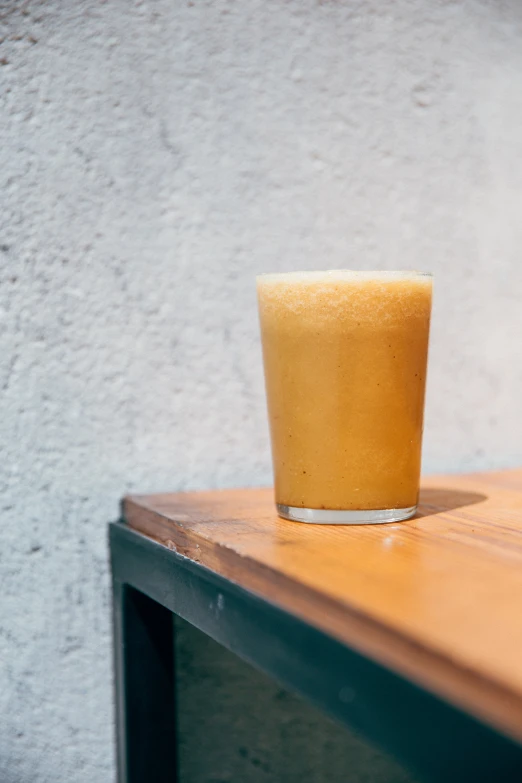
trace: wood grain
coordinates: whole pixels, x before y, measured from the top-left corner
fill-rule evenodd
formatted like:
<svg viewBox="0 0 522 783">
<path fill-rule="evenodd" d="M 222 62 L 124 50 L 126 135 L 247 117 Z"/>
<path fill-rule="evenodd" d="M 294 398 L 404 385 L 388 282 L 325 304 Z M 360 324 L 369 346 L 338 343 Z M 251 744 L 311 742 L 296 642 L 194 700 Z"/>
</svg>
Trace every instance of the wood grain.
<svg viewBox="0 0 522 783">
<path fill-rule="evenodd" d="M 269 600 L 478 717 L 522 742 L 522 470 L 459 476 L 437 476 L 424 480 L 419 515 L 408 522 L 374 526 L 313 526 L 279 519 L 274 510 L 271 489 L 232 490 L 128 497 L 123 502 L 124 519 L 133 528 Z"/>
</svg>

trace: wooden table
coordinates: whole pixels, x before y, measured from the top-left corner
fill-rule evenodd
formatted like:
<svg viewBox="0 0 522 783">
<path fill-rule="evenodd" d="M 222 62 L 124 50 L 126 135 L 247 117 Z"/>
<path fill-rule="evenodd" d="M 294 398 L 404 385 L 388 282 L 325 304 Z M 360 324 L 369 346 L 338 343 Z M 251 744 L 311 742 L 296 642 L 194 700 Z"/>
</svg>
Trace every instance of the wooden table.
<svg viewBox="0 0 522 783">
<path fill-rule="evenodd" d="M 172 757 L 175 733 L 171 612 L 178 615 L 392 753 L 425 781 L 522 781 L 522 469 L 460 476 L 436 476 L 423 481 L 419 514 L 408 522 L 368 526 L 316 526 L 282 520 L 275 515 L 271 489 L 234 490 L 127 497 L 123 502 L 123 521 L 110 526 L 113 573 L 120 782 L 172 780 Z"/>
</svg>

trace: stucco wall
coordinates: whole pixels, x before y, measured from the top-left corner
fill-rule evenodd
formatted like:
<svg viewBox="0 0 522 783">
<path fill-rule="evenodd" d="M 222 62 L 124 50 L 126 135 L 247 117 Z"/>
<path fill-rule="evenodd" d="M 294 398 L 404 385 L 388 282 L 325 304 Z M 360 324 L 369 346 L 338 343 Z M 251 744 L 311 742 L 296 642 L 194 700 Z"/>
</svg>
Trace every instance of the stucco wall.
<svg viewBox="0 0 522 783">
<path fill-rule="evenodd" d="M 0 779 L 5 783 L 100 783 L 111 779 L 113 763 L 109 600 L 105 524 L 116 515 L 123 492 L 265 483 L 270 473 L 253 285 L 255 272 L 302 268 L 419 268 L 432 270 L 437 278 L 426 427 L 425 468 L 457 470 L 522 462 L 521 260 L 522 234 L 522 5 L 516 0 L 276 2 L 81 0 L 0 0 L 0 538 Z"/>
</svg>

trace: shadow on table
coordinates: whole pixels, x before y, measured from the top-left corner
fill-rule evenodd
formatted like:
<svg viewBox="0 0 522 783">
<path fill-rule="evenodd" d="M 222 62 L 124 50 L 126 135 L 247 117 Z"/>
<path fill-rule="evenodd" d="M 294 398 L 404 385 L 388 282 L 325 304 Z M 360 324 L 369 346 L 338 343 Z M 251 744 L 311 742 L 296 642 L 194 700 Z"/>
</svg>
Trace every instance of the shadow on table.
<svg viewBox="0 0 522 783">
<path fill-rule="evenodd" d="M 414 516 L 417 518 L 429 516 L 441 512 L 448 511 L 473 505 L 487 500 L 488 496 L 482 493 L 442 488 L 423 488 L 420 492 L 418 513 Z"/>
</svg>

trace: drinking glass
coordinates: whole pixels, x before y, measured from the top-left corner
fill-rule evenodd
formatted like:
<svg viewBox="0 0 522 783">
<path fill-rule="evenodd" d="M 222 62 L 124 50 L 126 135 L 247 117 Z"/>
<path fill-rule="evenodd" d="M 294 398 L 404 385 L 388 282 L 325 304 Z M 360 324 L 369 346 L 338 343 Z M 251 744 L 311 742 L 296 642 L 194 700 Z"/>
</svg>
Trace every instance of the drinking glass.
<svg viewBox="0 0 522 783">
<path fill-rule="evenodd" d="M 380 523 L 404 520 L 416 513 L 419 485 L 424 403 L 432 293 L 432 275 L 415 272 L 360 272 L 337 270 L 333 271 L 259 275 L 257 286 L 277 509 L 280 516 L 302 522 L 334 524 Z"/>
</svg>

